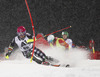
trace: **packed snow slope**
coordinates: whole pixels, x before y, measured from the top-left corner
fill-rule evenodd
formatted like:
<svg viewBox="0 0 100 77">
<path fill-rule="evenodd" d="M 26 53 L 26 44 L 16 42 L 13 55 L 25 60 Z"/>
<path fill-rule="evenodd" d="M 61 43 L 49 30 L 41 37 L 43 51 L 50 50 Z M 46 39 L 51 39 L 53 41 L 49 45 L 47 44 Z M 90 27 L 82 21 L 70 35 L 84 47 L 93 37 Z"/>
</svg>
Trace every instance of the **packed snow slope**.
<svg viewBox="0 0 100 77">
<path fill-rule="evenodd" d="M 59 60 L 59 63 L 57 64 L 70 64 L 70 67 L 56 67 L 50 66 L 40 65 L 34 62 L 30 62 L 30 59 L 28 59 L 24 58 L 22 54 L 19 50 L 19 49 L 17 50 L 13 53 L 11 55 L 9 60 L 2 60 L 0 63 L 0 77 L 100 77 L 100 61 L 98 60 L 90 60 L 89 57 L 89 51 L 84 50 L 80 49 L 71 49 L 70 51 L 66 51 L 59 49 L 55 48 L 53 49 L 43 49 L 43 51 L 47 54 L 45 55 L 51 56 Z"/>
</svg>

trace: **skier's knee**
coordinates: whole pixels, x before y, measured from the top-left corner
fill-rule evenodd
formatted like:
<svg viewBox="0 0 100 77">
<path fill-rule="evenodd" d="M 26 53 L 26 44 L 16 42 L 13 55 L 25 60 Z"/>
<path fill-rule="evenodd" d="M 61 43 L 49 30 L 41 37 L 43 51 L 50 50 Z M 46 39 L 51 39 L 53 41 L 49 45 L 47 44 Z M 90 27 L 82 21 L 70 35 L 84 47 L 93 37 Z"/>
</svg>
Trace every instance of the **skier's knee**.
<svg viewBox="0 0 100 77">
<path fill-rule="evenodd" d="M 43 63 L 42 62 L 42 61 L 34 57 L 33 56 L 33 61 L 34 61 L 39 64 Z"/>
</svg>

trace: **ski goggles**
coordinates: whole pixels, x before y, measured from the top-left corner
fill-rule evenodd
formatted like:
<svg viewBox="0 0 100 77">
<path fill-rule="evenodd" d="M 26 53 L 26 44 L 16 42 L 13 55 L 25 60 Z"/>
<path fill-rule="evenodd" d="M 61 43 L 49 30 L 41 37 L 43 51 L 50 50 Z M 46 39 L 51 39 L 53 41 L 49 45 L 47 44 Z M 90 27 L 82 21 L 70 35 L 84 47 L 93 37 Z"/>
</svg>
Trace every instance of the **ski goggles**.
<svg viewBox="0 0 100 77">
<path fill-rule="evenodd" d="M 18 37 L 19 36 L 23 36 L 26 35 L 26 32 L 17 32 Z"/>
<path fill-rule="evenodd" d="M 50 43 L 54 41 L 52 40 L 47 41 Z"/>
</svg>

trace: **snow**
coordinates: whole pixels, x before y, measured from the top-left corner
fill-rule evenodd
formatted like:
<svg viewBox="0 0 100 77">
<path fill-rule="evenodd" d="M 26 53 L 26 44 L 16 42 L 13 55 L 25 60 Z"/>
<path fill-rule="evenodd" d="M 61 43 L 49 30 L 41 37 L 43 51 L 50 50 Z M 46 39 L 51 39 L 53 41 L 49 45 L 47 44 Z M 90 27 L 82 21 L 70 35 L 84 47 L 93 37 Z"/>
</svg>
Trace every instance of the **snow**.
<svg viewBox="0 0 100 77">
<path fill-rule="evenodd" d="M 89 59 L 87 53 L 88 55 L 88 52 L 84 50 L 77 49 L 73 49 L 67 52 L 66 51 L 62 51 L 56 48 L 57 49 L 47 49 L 43 51 L 47 54 L 47 55 L 52 56 L 55 58 L 60 60 L 59 64 L 60 63 L 65 64 L 67 63 L 71 65 L 72 66 L 65 68 L 67 67 L 56 67 L 50 66 L 40 65 L 34 62 L 30 62 L 30 59 L 28 59 L 24 58 L 22 54 L 18 51 L 20 50 L 16 50 L 16 52 L 12 54 L 12 55 L 9 60 L 4 60 L 0 62 L 0 77 L 100 77 L 100 60 L 91 60 Z M 67 59 L 66 57 L 67 55 Z"/>
</svg>

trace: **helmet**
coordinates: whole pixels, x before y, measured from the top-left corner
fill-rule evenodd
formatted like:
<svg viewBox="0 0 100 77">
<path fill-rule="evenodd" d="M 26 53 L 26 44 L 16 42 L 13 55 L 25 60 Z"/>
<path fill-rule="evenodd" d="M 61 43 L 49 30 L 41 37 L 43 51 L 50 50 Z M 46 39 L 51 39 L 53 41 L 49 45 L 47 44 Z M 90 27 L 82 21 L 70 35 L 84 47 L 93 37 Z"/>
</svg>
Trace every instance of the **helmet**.
<svg viewBox="0 0 100 77">
<path fill-rule="evenodd" d="M 38 33 L 36 37 L 37 39 L 42 38 L 43 38 L 43 34 L 42 33 Z"/>
<path fill-rule="evenodd" d="M 50 35 L 47 37 L 47 40 L 50 44 L 54 39 L 54 35 Z"/>
<path fill-rule="evenodd" d="M 67 35 L 67 37 L 69 37 L 69 33 L 66 31 L 62 32 L 62 35 Z"/>
<path fill-rule="evenodd" d="M 17 28 L 17 32 L 18 36 L 25 35 L 26 35 L 26 30 L 24 26 L 20 26 Z"/>
</svg>

